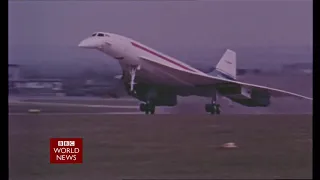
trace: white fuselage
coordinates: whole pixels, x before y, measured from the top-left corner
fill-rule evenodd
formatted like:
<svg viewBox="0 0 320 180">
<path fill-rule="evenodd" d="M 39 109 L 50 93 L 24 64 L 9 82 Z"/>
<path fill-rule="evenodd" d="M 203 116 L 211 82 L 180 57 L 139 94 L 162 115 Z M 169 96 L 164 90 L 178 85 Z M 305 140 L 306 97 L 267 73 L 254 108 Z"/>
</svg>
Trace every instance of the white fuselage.
<svg viewBox="0 0 320 180">
<path fill-rule="evenodd" d="M 142 63 L 140 59 L 142 57 L 152 59 L 157 62 L 164 65 L 183 71 L 186 71 L 194 73 L 204 74 L 204 73 L 174 58 L 164 54 L 155 50 L 132 39 L 122 36 L 115 34 L 109 33 L 105 33 L 101 32 L 99 37 L 99 33 L 95 33 L 94 36 L 89 37 L 82 41 L 79 45 L 79 47 L 97 49 L 114 58 L 118 60 L 123 70 L 127 71 L 129 66 L 136 65 L 141 66 L 141 70 L 137 74 L 137 80 L 148 81 L 157 81 L 154 83 L 166 84 L 170 85 L 170 79 L 173 77 L 169 77 L 170 75 L 166 74 L 151 66 Z"/>
<path fill-rule="evenodd" d="M 252 107 L 263 106 L 269 106 L 271 95 L 278 96 L 293 96 L 308 99 L 312 99 L 307 97 L 282 90 L 236 81 L 236 53 L 228 48 L 217 64 L 216 69 L 220 71 L 220 76 L 211 76 L 192 67 L 174 58 L 159 52 L 130 38 L 111 33 L 98 32 L 82 41 L 78 46 L 83 48 L 96 49 L 118 60 L 123 72 L 121 78 L 126 84 L 130 84 L 129 92 L 133 92 L 133 85 L 136 84 L 141 87 L 141 97 L 145 98 L 146 94 L 150 91 L 152 94 L 152 89 L 158 88 L 157 92 L 163 95 L 159 96 L 159 100 L 167 98 L 166 96 L 171 97 L 166 90 L 170 90 L 171 95 L 178 95 L 183 96 L 194 95 L 206 97 L 211 97 L 215 100 L 218 94 L 229 98 L 233 101 L 239 102 L 240 104 Z M 144 84 L 150 86 L 144 88 Z M 146 88 L 148 92 L 143 92 Z M 231 78 L 223 78 L 225 76 Z"/>
</svg>

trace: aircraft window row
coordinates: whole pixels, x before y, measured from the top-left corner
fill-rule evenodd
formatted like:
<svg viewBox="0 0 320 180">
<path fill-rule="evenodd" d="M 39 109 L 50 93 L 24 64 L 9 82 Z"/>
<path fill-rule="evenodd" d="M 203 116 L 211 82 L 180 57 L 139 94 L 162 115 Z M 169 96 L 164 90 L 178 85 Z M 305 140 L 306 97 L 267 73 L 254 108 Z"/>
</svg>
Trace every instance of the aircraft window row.
<svg viewBox="0 0 320 180">
<path fill-rule="evenodd" d="M 99 33 L 95 33 L 91 35 L 93 36 L 106 37 L 111 37 L 107 34 Z"/>
</svg>

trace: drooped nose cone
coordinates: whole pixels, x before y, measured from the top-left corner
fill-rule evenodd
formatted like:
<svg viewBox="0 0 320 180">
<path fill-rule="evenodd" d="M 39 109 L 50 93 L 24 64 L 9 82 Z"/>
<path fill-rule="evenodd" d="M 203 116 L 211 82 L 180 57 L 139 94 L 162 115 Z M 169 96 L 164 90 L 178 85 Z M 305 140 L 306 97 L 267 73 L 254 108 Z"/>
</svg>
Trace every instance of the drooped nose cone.
<svg viewBox="0 0 320 180">
<path fill-rule="evenodd" d="M 102 43 L 97 40 L 98 39 L 92 38 L 91 37 L 86 39 L 85 39 L 79 43 L 78 47 L 83 48 L 96 48 Z"/>
</svg>

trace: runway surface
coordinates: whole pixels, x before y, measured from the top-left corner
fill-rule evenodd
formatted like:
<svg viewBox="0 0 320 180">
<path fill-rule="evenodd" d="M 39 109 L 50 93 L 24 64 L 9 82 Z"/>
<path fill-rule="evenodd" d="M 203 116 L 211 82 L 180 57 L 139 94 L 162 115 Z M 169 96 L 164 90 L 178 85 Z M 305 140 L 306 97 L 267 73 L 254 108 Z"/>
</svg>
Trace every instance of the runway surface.
<svg viewBox="0 0 320 180">
<path fill-rule="evenodd" d="M 34 114 L 21 115 L 9 115 L 9 179 L 37 180 L 72 179 L 84 180 L 89 178 L 98 180 L 132 178 L 138 179 L 143 178 L 191 178 L 195 179 L 206 178 L 218 179 L 225 178 L 260 179 L 289 178 L 312 178 L 312 115 L 228 115 L 220 116 L 198 115 L 159 115 L 151 116 L 139 115 L 135 116 L 129 115 L 88 115 L 83 114 L 69 116 L 61 115 L 57 116 Z M 84 162 L 80 165 L 55 165 L 49 164 L 49 141 L 50 137 L 84 137 Z M 218 146 L 228 142 L 233 142 L 239 147 L 236 149 L 223 150 Z"/>
<path fill-rule="evenodd" d="M 91 98 L 83 99 L 70 99 L 67 97 L 64 99 L 60 97 L 56 99 L 52 97 L 47 98 L 31 97 L 25 98 L 22 97 L 18 98 L 9 98 L 9 114 L 13 115 L 17 115 L 20 113 L 27 113 L 29 109 L 40 109 L 43 115 L 50 113 L 57 113 L 55 114 L 64 113 L 72 113 L 70 114 L 81 113 L 126 114 L 144 114 L 139 111 L 139 103 L 137 100 L 129 98 L 117 99 L 89 99 Z M 312 114 L 312 101 L 297 100 L 288 98 L 284 98 L 280 100 L 274 99 L 274 103 L 269 107 L 256 107 L 254 108 L 246 107 L 233 103 L 231 107 L 226 100 L 221 100 L 222 113 L 225 114 Z M 206 114 L 204 107 L 206 103 L 210 102 L 210 99 L 197 97 L 180 97 L 178 106 L 172 107 L 156 107 L 156 114 Z"/>
<path fill-rule="evenodd" d="M 9 110 L 9 179 L 37 180 L 74 179 L 98 179 L 151 178 L 165 178 L 169 179 L 178 178 L 208 179 L 235 178 L 241 179 L 312 178 L 312 102 L 290 98 L 278 99 L 273 99 L 273 104 L 267 108 L 249 108 L 234 104 L 231 108 L 226 100 L 221 100 L 222 116 L 215 116 L 205 115 L 204 106 L 211 99 L 195 97 L 179 98 L 179 105 L 171 108 L 157 107 L 156 115 L 148 116 L 142 114 L 138 109 L 139 102 L 133 98 L 107 99 L 84 97 L 10 97 L 8 102 Z M 50 137 L 84 137 L 84 163 L 80 165 L 55 165 L 49 164 L 49 141 Z M 291 84 L 285 87 L 294 89 L 308 96 L 312 96 L 312 87 L 307 89 L 309 81 L 301 81 L 300 89 Z M 222 143 L 233 142 L 240 148 L 229 150 L 223 150 L 218 148 Z M 29 113 L 29 109 L 36 109 L 42 112 Z"/>
<path fill-rule="evenodd" d="M 52 100 L 50 97 L 49 99 L 43 98 L 42 99 L 36 98 L 26 99 L 22 98 L 22 99 L 9 100 L 9 115 L 21 115 L 28 114 L 29 109 L 34 109 L 42 111 L 37 115 L 73 115 L 88 114 L 92 115 L 109 114 L 143 114 L 139 109 L 138 102 L 132 99 L 122 99 L 118 101 L 111 99 L 103 99 L 95 100 L 97 99 L 77 100 L 69 100 L 68 98 L 64 99 L 56 99 Z M 162 114 L 161 113 L 161 108 L 158 108 L 158 113 Z M 166 112 L 162 112 L 163 115 Z"/>
<path fill-rule="evenodd" d="M 287 115 L 232 115 L 231 113 L 219 116 L 205 115 L 202 108 L 194 108 L 204 102 L 200 100 L 187 102 L 175 108 L 157 109 L 157 115 L 151 116 L 141 115 L 137 108 L 137 101 L 124 99 L 119 101 L 90 99 L 80 100 L 72 100 L 63 98 L 59 100 L 52 98 L 33 98 L 9 100 L 9 170 L 10 179 L 36 180 L 73 179 L 85 179 L 89 177 L 94 179 L 153 178 L 215 178 L 312 178 L 312 115 Z M 84 137 L 84 165 L 52 165 L 48 163 L 49 159 L 48 149 L 50 137 Z M 234 142 L 240 147 L 235 150 L 222 150 L 216 147 L 228 142 Z M 29 109 L 40 109 L 41 113 L 29 113 Z"/>
<path fill-rule="evenodd" d="M 35 108 L 41 108 L 43 113 L 48 113 L 52 111 L 46 109 L 55 109 L 56 114 L 61 110 L 61 112 L 79 113 L 77 112 L 86 113 L 97 112 L 102 113 L 131 114 L 141 114 L 138 110 L 139 102 L 135 99 L 129 97 L 125 97 L 117 99 L 104 99 L 96 97 L 48 97 L 42 96 L 34 97 L 18 96 L 14 97 L 10 96 L 9 101 L 10 106 L 9 113 L 13 115 L 17 107 L 21 108 L 24 106 L 27 112 L 27 102 Z M 222 99 L 218 101 L 221 105 L 222 114 L 312 114 L 312 101 L 306 100 L 301 100 L 293 98 L 272 98 L 270 107 L 247 107 L 234 103 L 230 104 L 228 100 Z M 312 92 L 313 82 L 312 76 L 284 74 L 280 76 L 264 75 L 254 76 L 256 75 L 239 76 L 238 80 L 240 81 L 262 85 L 294 92 L 310 97 L 312 97 L 313 91 Z M 178 105 L 174 107 L 156 107 L 156 114 L 206 114 L 204 106 L 211 101 L 210 98 L 203 98 L 195 96 L 188 97 L 178 97 Z M 68 107 L 76 108 L 78 109 L 68 110 Z"/>
</svg>

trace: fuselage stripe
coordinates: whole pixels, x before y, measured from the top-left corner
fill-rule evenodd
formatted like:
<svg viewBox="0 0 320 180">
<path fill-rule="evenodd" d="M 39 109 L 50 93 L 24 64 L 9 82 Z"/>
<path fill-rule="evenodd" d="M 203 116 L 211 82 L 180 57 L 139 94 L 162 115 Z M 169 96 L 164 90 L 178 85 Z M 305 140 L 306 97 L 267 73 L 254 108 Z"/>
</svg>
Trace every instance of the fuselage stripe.
<svg viewBox="0 0 320 180">
<path fill-rule="evenodd" d="M 187 67 L 166 57 L 151 50 L 138 44 L 134 42 L 131 42 L 132 45 L 143 50 L 148 52 L 167 61 L 180 67 L 186 70 L 188 70 L 194 72 L 195 72 L 194 70 Z"/>
</svg>

